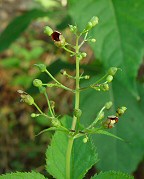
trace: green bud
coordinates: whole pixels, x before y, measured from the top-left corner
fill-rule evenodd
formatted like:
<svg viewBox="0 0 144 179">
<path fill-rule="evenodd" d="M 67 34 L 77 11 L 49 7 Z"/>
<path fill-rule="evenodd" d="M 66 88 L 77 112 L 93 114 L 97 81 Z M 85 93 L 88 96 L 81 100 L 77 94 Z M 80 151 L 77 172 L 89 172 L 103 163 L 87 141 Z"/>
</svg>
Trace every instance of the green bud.
<svg viewBox="0 0 144 179">
<path fill-rule="evenodd" d="M 121 109 L 125 111 L 128 109 L 124 106 L 122 106 Z"/>
<path fill-rule="evenodd" d="M 37 117 L 41 114 L 38 114 L 32 113 L 31 116 L 33 118 Z"/>
<path fill-rule="evenodd" d="M 39 92 L 41 93 L 45 93 L 46 92 L 46 88 L 42 86 L 39 87 Z"/>
<path fill-rule="evenodd" d="M 45 72 L 46 70 L 46 65 L 42 64 L 35 64 L 35 66 L 37 66 L 41 72 Z"/>
<path fill-rule="evenodd" d="M 91 77 L 89 75 L 85 75 L 84 78 L 85 79 L 89 79 Z"/>
<path fill-rule="evenodd" d="M 87 135 L 84 139 L 83 137 L 83 143 L 87 143 L 88 142 L 88 138 Z"/>
<path fill-rule="evenodd" d="M 59 72 L 63 75 L 67 75 L 67 74 L 66 70 L 62 70 Z"/>
<path fill-rule="evenodd" d="M 99 17 L 93 16 L 91 20 L 89 21 L 92 23 L 92 27 L 93 27 L 98 24 L 99 19 L 97 18 Z"/>
<path fill-rule="evenodd" d="M 78 118 L 82 115 L 82 111 L 79 109 L 75 109 L 74 112 L 74 116 Z"/>
<path fill-rule="evenodd" d="M 81 54 L 78 54 L 77 56 L 80 62 L 81 59 L 82 61 L 82 57 L 83 58 Z"/>
<path fill-rule="evenodd" d="M 89 31 L 93 26 L 92 22 L 88 22 L 87 26 L 86 26 L 85 30 Z"/>
<path fill-rule="evenodd" d="M 112 102 L 110 101 L 106 103 L 105 106 L 105 107 L 107 110 L 111 108 L 112 104 Z"/>
<path fill-rule="evenodd" d="M 56 127 L 60 127 L 61 125 L 60 121 L 56 118 L 53 118 L 52 121 L 51 121 L 53 126 Z"/>
<path fill-rule="evenodd" d="M 44 29 L 44 33 L 48 35 L 48 36 L 52 36 L 51 35 L 53 32 L 53 30 L 48 26 L 47 25 Z"/>
<path fill-rule="evenodd" d="M 95 40 L 94 38 L 89 41 L 95 43 L 96 42 L 96 38 Z"/>
<path fill-rule="evenodd" d="M 87 53 L 83 52 L 82 54 L 81 52 L 81 55 L 84 59 L 87 55 Z"/>
<path fill-rule="evenodd" d="M 33 84 L 35 87 L 39 87 L 43 85 L 41 84 L 43 84 L 41 80 L 37 79 L 36 78 L 33 82 Z"/>
<path fill-rule="evenodd" d="M 117 109 L 116 114 L 117 112 L 117 116 L 120 116 L 124 114 L 127 109 L 127 108 L 123 106 L 123 107 Z"/>
<path fill-rule="evenodd" d="M 108 70 L 108 74 L 114 76 L 117 71 L 117 68 L 116 67 L 112 67 Z"/>
<path fill-rule="evenodd" d="M 98 116 L 99 121 L 100 120 L 104 118 L 104 112 L 102 111 Z"/>
<path fill-rule="evenodd" d="M 33 105 L 34 104 L 34 100 L 33 97 L 28 94 L 27 95 L 23 94 L 21 94 L 21 98 L 23 102 L 27 103 L 29 105 Z"/>
<path fill-rule="evenodd" d="M 113 76 L 112 75 L 108 75 L 106 79 L 106 80 L 109 84 L 113 79 Z"/>
<path fill-rule="evenodd" d="M 69 25 L 70 31 L 75 34 L 76 34 L 77 30 L 77 26 Z"/>
<path fill-rule="evenodd" d="M 106 84 L 103 84 L 99 87 L 104 91 L 108 91 L 109 90 L 109 86 L 106 82 Z"/>
</svg>

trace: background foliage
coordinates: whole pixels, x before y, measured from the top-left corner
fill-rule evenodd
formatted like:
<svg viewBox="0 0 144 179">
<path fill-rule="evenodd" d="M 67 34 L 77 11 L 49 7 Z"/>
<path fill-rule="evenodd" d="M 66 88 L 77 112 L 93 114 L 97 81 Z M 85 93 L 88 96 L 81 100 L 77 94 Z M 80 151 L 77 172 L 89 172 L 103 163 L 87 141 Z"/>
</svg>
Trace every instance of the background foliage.
<svg viewBox="0 0 144 179">
<path fill-rule="evenodd" d="M 90 34 L 97 39 L 96 44 L 90 44 L 84 48 L 89 55 L 80 67 L 87 73 L 91 75 L 91 81 L 102 75 L 111 66 L 117 66 L 123 70 L 117 73 L 110 91 L 103 94 L 91 90 L 82 94 L 81 101 L 81 105 L 83 112 L 82 120 L 84 125 L 88 125 L 96 114 L 106 101 L 111 100 L 115 103 L 111 113 L 119 106 L 125 105 L 128 109 L 125 115 L 111 132 L 123 138 L 125 142 L 118 141 L 106 136 L 95 136 L 93 140 L 97 148 L 100 160 L 96 167 L 98 171 L 116 170 L 131 173 L 135 172 L 135 175 L 140 179 L 144 176 L 143 163 L 139 165 L 143 161 L 144 151 L 144 138 L 143 134 L 144 122 L 144 67 L 143 69 L 144 41 L 144 7 L 143 0 L 129 0 L 125 1 L 113 0 L 69 0 L 67 6 L 62 6 L 62 1 L 53 1 L 53 3 L 46 7 L 41 1 L 33 2 L 33 6 L 12 19 L 6 28 L 4 28 L 0 35 L 0 52 L 1 50 L 0 72 L 2 77 L 0 81 L 1 99 L 0 97 L 1 110 L 0 114 L 1 128 L 1 154 L 4 162 L 0 164 L 2 169 L 1 173 L 8 171 L 25 170 L 30 170 L 37 167 L 37 171 L 43 172 L 44 166 L 44 150 L 51 139 L 51 134 L 46 133 L 39 137 L 35 138 L 34 134 L 50 125 L 45 119 L 38 118 L 35 122 L 28 118 L 29 113 L 36 109 L 29 108 L 23 104 L 19 105 L 16 90 L 19 88 L 23 88 L 35 96 L 42 109 L 46 111 L 46 102 L 38 100 L 36 89 L 32 85 L 32 80 L 37 77 L 47 82 L 49 80 L 43 75 L 39 75 L 37 71 L 32 68 L 32 65 L 39 62 L 43 62 L 47 65 L 49 70 L 61 80 L 67 81 L 70 86 L 74 86 L 72 82 L 61 78 L 59 74 L 60 69 L 68 69 L 71 73 L 74 68 L 73 60 L 67 54 L 63 55 L 63 51 L 54 48 L 49 40 L 43 33 L 43 26 L 49 25 L 58 30 L 63 31 L 64 36 L 70 41 L 73 39 L 67 29 L 67 24 L 76 23 L 81 30 L 93 15 L 99 16 L 99 24 Z M 68 93 L 59 90 L 49 91 L 52 99 L 56 100 L 57 112 L 63 114 L 70 113 L 72 108 L 72 96 Z M 35 159 L 39 154 L 43 154 L 43 159 L 35 167 L 35 162 L 28 162 Z M 81 86 L 85 86 L 87 82 L 82 82 Z M 25 149 L 29 150 L 22 155 L 21 154 Z M 27 163 L 32 164 L 25 169 Z M 22 157 L 24 162 L 20 162 Z M 139 171 L 140 177 L 136 171 Z"/>
</svg>

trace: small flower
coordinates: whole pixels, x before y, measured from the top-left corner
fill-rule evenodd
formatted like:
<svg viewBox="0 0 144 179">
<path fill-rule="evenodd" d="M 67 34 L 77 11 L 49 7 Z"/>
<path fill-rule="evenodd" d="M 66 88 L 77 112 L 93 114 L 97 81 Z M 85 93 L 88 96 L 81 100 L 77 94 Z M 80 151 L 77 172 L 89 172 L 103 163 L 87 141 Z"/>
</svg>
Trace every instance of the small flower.
<svg viewBox="0 0 144 179">
<path fill-rule="evenodd" d="M 56 46 L 61 47 L 65 46 L 66 42 L 65 44 L 65 39 L 61 33 L 57 31 L 54 31 L 51 35 L 52 40 L 54 41 Z"/>
<path fill-rule="evenodd" d="M 113 128 L 114 127 L 114 123 L 115 125 L 118 121 L 120 119 L 116 116 L 108 116 L 106 120 L 106 121 L 103 122 L 103 126 L 106 128 Z"/>
</svg>

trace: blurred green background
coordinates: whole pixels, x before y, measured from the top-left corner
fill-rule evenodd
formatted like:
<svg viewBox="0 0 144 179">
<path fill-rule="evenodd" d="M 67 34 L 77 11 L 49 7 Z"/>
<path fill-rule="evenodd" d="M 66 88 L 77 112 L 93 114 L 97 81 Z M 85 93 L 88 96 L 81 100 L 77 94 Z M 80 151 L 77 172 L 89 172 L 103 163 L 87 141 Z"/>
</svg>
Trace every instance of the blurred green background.
<svg viewBox="0 0 144 179">
<path fill-rule="evenodd" d="M 125 115 L 111 132 L 123 138 L 126 142 L 121 142 L 106 136 L 94 136 L 93 140 L 97 148 L 100 160 L 97 165 L 90 170 L 88 178 L 97 171 L 115 170 L 130 173 L 134 175 L 136 179 L 144 179 L 144 79 L 144 4 L 143 0 L 127 0 L 123 1 L 117 0 L 27 0 L 1 0 L 0 3 L 0 173 L 15 171 L 29 171 L 34 170 L 46 174 L 45 167 L 45 153 L 47 146 L 51 141 L 52 133 L 45 133 L 35 138 L 36 134 L 50 125 L 47 119 L 40 117 L 33 119 L 29 116 L 32 112 L 36 112 L 36 109 L 20 102 L 17 90 L 21 89 L 31 94 L 43 111 L 47 111 L 47 107 L 46 102 L 43 96 L 39 95 L 37 90 L 32 84 L 33 79 L 38 78 L 45 82 L 51 81 L 48 77 L 40 73 L 33 65 L 36 63 L 42 63 L 46 64 L 49 71 L 61 81 L 70 87 L 74 87 L 73 81 L 66 79 L 60 75 L 60 69 L 66 69 L 69 73 L 74 74 L 75 65 L 74 59 L 62 50 L 54 46 L 50 38 L 43 33 L 43 29 L 45 25 L 49 25 L 54 29 L 62 32 L 68 42 L 73 42 L 73 35 L 69 32 L 68 24 L 76 24 L 81 31 L 94 14 L 99 17 L 99 24 L 91 31 L 90 35 L 98 41 L 94 44 L 90 43 L 85 45 L 82 50 L 89 54 L 81 64 L 81 70 L 90 75 L 92 79 L 88 82 L 82 81 L 81 86 L 84 86 L 104 74 L 109 67 L 116 66 L 122 69 L 116 75 L 109 92 L 101 93 L 91 90 L 82 93 L 81 98 L 81 109 L 83 110 L 82 121 L 85 126 L 89 124 L 106 101 L 112 100 L 114 104 L 113 111 L 119 106 L 125 105 L 128 109 Z M 61 115 L 72 114 L 73 101 L 73 97 L 70 92 L 66 92 L 61 89 L 48 90 L 50 98 L 56 102 L 56 112 Z"/>
</svg>

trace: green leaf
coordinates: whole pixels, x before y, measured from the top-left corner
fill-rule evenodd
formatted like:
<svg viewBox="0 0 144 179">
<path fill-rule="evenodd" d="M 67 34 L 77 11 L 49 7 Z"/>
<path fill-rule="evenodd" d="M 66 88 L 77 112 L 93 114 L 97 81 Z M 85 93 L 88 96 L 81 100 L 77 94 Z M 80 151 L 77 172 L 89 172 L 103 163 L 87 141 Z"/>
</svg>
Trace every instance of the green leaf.
<svg viewBox="0 0 144 179">
<path fill-rule="evenodd" d="M 88 130 L 88 133 L 91 134 L 101 134 L 105 135 L 118 139 L 122 141 L 125 141 L 123 139 L 105 130 L 97 129 L 93 128 L 95 129 Z"/>
<path fill-rule="evenodd" d="M 50 14 L 50 12 L 46 12 L 41 10 L 35 9 L 28 11 L 25 13 L 17 17 L 11 22 L 10 23 L 5 30 L 1 33 L 0 38 L 0 51 L 2 51 L 9 47 L 10 44 L 17 39 L 20 35 L 28 26 L 31 22 L 33 20 L 39 17 L 41 17 L 46 16 Z"/>
<path fill-rule="evenodd" d="M 101 173 L 97 175 L 96 175 L 90 179 L 134 179 L 134 177 L 123 173 L 121 172 L 109 171 L 107 172 Z"/>
<path fill-rule="evenodd" d="M 45 179 L 45 177 L 39 173 L 33 172 L 29 173 L 31 172 L 26 173 L 28 172 L 18 172 L 14 173 L 6 174 L 0 176 L 0 179 Z"/>
<path fill-rule="evenodd" d="M 97 39 L 96 45 L 91 43 L 91 45 L 97 58 L 103 61 L 105 68 L 107 69 L 112 66 L 116 66 L 122 68 L 123 73 L 119 78 L 124 83 L 127 88 L 137 95 L 137 91 L 135 83 L 135 79 L 140 65 L 142 63 L 144 51 L 144 22 L 143 24 L 144 18 L 143 13 L 144 5 L 143 0 L 137 0 L 139 1 L 131 0 L 124 1 L 114 0 L 81 0 L 77 1 L 71 0 L 69 2 L 69 13 L 73 19 L 74 23 L 78 24 L 79 28 L 82 30 L 85 26 L 92 16 L 99 16 L 99 24 L 94 28 L 90 34 L 92 37 Z"/>
<path fill-rule="evenodd" d="M 93 120 L 97 115 L 97 114 L 104 104 L 108 101 L 113 101 L 113 107 L 105 117 L 107 117 L 107 115 L 111 115 L 115 114 L 116 110 L 119 106 L 126 106 L 127 110 L 125 114 L 120 118 L 118 122 L 113 129 L 109 129 L 109 132 L 124 139 L 125 143 L 118 140 L 102 135 L 93 135 L 93 139 L 98 151 L 99 156 L 100 160 L 97 165 L 98 168 L 103 171 L 109 170 L 113 170 L 131 173 L 131 172 L 135 171 L 139 163 L 143 159 L 144 151 L 144 137 L 143 133 L 144 125 L 144 102 L 143 98 L 144 94 L 144 87 L 140 86 L 141 90 L 140 92 L 141 96 L 141 100 L 137 101 L 121 83 L 115 79 L 114 79 L 112 87 L 110 91 L 106 92 L 98 92 L 91 89 L 82 93 L 81 98 L 81 110 L 83 111 L 82 116 L 82 122 L 87 126 L 89 126 Z M 95 81 L 96 77 L 94 77 L 89 83 Z M 86 86 L 86 83 L 82 85 Z"/>
<path fill-rule="evenodd" d="M 47 164 L 46 168 L 47 170 L 54 178 L 59 179 L 66 179 L 65 172 L 66 174 L 66 154 L 68 142 L 68 137 L 65 133 L 61 132 L 56 132 L 53 137 L 52 139 L 51 146 L 48 147 L 46 154 L 46 162 Z M 97 161 L 97 154 L 93 145 L 90 141 L 85 144 L 83 143 L 82 138 L 81 138 L 74 140 L 73 150 L 72 148 L 71 167 L 71 178 L 74 179 L 82 179 L 86 173 Z M 66 115 L 63 119 L 65 125 L 70 126 L 69 124 L 72 122 L 72 118 L 67 116 Z"/>
</svg>

